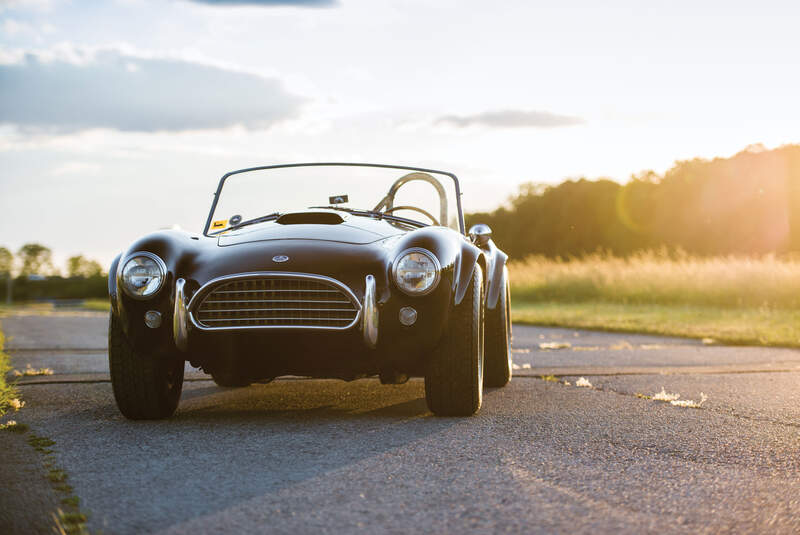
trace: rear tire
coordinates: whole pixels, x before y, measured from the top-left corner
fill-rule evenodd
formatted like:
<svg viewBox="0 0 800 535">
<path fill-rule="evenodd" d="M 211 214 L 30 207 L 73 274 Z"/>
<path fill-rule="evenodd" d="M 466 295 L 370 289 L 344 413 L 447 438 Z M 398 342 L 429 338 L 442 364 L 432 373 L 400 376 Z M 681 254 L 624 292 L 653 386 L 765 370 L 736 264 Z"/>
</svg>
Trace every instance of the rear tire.
<svg viewBox="0 0 800 535">
<path fill-rule="evenodd" d="M 454 308 L 451 317 L 441 341 L 430 357 L 425 377 L 426 402 L 430 410 L 437 416 L 469 416 L 474 414 L 481 408 L 483 388 L 483 322 L 483 273 L 480 265 L 476 265 L 470 286 L 462 302 Z"/>
<path fill-rule="evenodd" d="M 503 284 L 495 310 L 486 310 L 485 359 L 484 386 L 489 387 L 503 387 L 509 382 L 513 374 L 513 366 L 511 344 L 510 297 L 510 289 L 507 268 L 504 268 L 503 279 Z"/>
<path fill-rule="evenodd" d="M 135 420 L 148 419 L 162 419 L 171 416 L 177 408 L 180 398 L 184 375 L 184 360 L 176 358 L 165 358 L 139 354 L 133 348 L 124 333 L 118 319 L 111 312 L 109 323 L 109 364 L 113 393 L 120 412 L 127 418 Z"/>
</svg>

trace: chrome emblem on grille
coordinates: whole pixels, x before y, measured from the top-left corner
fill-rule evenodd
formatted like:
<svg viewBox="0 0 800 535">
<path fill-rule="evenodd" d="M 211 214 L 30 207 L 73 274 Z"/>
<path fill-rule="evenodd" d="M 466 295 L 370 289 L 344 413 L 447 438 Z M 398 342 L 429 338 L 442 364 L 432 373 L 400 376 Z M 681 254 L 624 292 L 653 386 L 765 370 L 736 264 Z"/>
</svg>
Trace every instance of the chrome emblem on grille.
<svg viewBox="0 0 800 535">
<path fill-rule="evenodd" d="M 277 255 L 272 258 L 273 261 L 277 263 L 281 263 L 285 262 L 289 260 L 289 257 L 285 255 Z"/>
</svg>

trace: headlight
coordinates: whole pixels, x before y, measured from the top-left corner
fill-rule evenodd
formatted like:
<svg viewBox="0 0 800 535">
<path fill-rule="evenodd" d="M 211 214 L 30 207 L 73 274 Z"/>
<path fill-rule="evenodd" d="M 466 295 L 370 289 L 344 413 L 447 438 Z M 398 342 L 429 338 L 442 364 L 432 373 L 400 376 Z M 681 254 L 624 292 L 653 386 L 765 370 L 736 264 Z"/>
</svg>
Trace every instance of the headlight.
<svg viewBox="0 0 800 535">
<path fill-rule="evenodd" d="M 439 262 L 432 253 L 423 249 L 413 248 L 402 252 L 395 260 L 392 267 L 393 277 L 396 284 L 402 291 L 410 295 L 424 295 L 434 290 L 439 282 L 441 268 Z"/>
<path fill-rule="evenodd" d="M 132 254 L 123 267 L 121 275 L 121 280 L 123 288 L 128 295 L 136 299 L 142 299 L 150 297 L 157 293 L 163 284 L 166 274 L 166 268 L 164 262 L 157 256 L 150 253 L 142 252 Z"/>
</svg>

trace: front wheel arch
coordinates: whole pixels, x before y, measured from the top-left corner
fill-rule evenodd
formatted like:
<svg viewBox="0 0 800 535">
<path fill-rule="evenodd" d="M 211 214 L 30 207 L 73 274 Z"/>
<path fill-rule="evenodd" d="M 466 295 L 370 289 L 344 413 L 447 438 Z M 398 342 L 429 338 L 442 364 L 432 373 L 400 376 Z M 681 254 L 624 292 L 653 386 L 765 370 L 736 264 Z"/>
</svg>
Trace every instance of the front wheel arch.
<svg viewBox="0 0 800 535">
<path fill-rule="evenodd" d="M 485 275 L 487 263 L 483 253 L 480 249 L 469 243 L 463 242 L 460 253 L 456 259 L 454 274 L 454 297 L 453 304 L 457 306 L 462 302 L 471 284 L 475 267 L 480 265 Z"/>
</svg>

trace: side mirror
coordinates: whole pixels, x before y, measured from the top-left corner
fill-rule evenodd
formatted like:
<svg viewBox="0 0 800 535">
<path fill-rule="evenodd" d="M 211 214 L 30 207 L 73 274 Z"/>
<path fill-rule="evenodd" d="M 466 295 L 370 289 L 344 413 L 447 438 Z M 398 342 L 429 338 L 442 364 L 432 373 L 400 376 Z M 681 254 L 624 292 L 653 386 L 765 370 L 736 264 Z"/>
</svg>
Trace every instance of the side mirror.
<svg viewBox="0 0 800 535">
<path fill-rule="evenodd" d="M 469 237 L 473 243 L 480 247 L 484 247 L 488 243 L 492 236 L 492 230 L 488 225 L 484 224 L 474 224 L 469 230 Z"/>
</svg>

